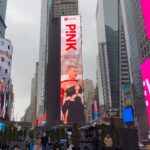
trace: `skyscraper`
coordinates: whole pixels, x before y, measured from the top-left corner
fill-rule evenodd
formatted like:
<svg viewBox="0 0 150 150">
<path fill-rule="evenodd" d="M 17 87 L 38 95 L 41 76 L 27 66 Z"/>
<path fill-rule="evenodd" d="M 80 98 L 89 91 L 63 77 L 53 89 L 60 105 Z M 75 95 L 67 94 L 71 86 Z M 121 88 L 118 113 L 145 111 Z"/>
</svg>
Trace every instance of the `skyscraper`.
<svg viewBox="0 0 150 150">
<path fill-rule="evenodd" d="M 38 87 L 37 104 L 37 120 L 39 116 L 39 115 L 43 114 L 45 110 L 44 106 L 45 96 L 45 77 L 47 56 L 48 40 L 48 18 L 48 11 L 51 6 L 52 2 L 52 0 L 42 0 L 41 3 L 41 20 L 40 33 L 40 37 L 39 54 L 39 60 L 38 77 Z"/>
<path fill-rule="evenodd" d="M 103 91 L 104 107 L 105 111 L 117 111 L 119 115 L 120 110 L 121 94 L 121 90 L 120 90 L 123 84 L 129 83 L 130 85 L 130 77 L 128 63 L 126 44 L 125 40 L 123 23 L 122 20 L 122 16 L 120 6 L 120 1 L 118 0 L 99 0 L 97 6 L 96 18 L 97 18 L 98 43 L 99 50 L 98 55 L 98 67 L 99 65 L 98 71 L 101 75 L 101 79 L 97 82 L 101 82 Z M 100 85 L 99 88 L 101 88 Z"/>
<path fill-rule="evenodd" d="M 0 37 L 3 38 L 4 38 L 5 34 L 6 25 L 5 22 L 6 8 L 7 4 L 7 0 L 0 0 Z"/>
<path fill-rule="evenodd" d="M 36 111 L 37 107 L 37 91 L 38 93 L 37 89 L 38 85 L 37 87 L 38 83 L 38 74 L 39 64 L 37 61 L 36 66 L 36 68 L 34 76 L 34 78 L 32 78 L 31 89 L 31 100 L 32 114 L 32 122 L 35 122 L 36 120 L 36 115 L 37 109 Z"/>
<path fill-rule="evenodd" d="M 86 122 L 89 123 L 92 119 L 92 104 L 95 99 L 94 98 L 94 85 L 92 80 L 91 80 L 88 79 L 84 80 L 84 99 L 86 103 Z"/>
<path fill-rule="evenodd" d="M 61 23 L 60 21 L 60 17 L 66 15 L 77 15 L 78 13 L 78 0 L 54 0 L 52 4 L 51 8 L 49 12 L 49 32 L 48 55 L 48 61 L 46 65 L 47 66 L 46 70 L 47 75 L 46 76 L 46 102 L 45 100 L 46 105 L 47 123 L 49 125 L 53 125 L 60 124 L 60 52 L 61 48 L 60 43 L 61 45 L 60 37 L 61 33 L 60 32 Z"/>
</svg>

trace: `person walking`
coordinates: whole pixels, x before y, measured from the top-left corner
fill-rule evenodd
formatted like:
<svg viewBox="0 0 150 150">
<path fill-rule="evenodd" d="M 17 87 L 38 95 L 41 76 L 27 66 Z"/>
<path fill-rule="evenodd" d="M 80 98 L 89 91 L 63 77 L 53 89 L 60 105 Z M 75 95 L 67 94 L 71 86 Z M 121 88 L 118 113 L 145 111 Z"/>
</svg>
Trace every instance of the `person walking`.
<svg viewBox="0 0 150 150">
<path fill-rule="evenodd" d="M 43 137 L 41 137 L 41 140 L 42 150 L 46 150 L 48 142 L 48 138 L 45 132 L 44 133 Z"/>
</svg>

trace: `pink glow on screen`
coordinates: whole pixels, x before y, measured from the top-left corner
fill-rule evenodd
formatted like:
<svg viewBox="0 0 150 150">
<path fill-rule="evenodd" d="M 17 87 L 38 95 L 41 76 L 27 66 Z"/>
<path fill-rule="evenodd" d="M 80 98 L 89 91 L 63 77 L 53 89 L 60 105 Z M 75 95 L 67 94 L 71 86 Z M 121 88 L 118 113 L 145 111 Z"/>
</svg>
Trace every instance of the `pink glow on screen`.
<svg viewBox="0 0 150 150">
<path fill-rule="evenodd" d="M 149 39 L 150 41 L 150 0 L 140 0 L 141 4 L 142 12 L 143 12 L 144 22 L 146 30 L 147 39 Z"/>
<path fill-rule="evenodd" d="M 145 100 L 147 112 L 148 120 L 148 124 L 150 128 L 150 59 L 147 59 L 141 66 L 141 71 L 143 83 L 144 89 Z"/>
</svg>

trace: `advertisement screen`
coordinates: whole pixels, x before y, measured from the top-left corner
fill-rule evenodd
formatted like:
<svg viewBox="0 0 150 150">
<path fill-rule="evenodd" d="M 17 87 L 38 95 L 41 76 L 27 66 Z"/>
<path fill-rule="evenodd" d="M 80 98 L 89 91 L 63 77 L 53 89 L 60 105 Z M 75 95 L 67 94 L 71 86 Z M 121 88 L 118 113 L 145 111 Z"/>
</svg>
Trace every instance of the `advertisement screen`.
<svg viewBox="0 0 150 150">
<path fill-rule="evenodd" d="M 60 101 L 61 113 L 61 120 L 63 124 L 67 124 L 78 123 L 83 124 L 85 119 L 84 114 L 83 93 L 83 75 L 82 58 L 81 37 L 81 29 L 80 16 L 78 15 L 76 16 L 62 16 L 61 19 L 61 97 Z"/>
<path fill-rule="evenodd" d="M 132 101 L 131 92 L 131 88 L 130 83 L 125 83 L 127 84 L 123 84 L 122 87 L 122 98 L 124 102 L 124 107 L 131 106 L 132 106 Z"/>
<path fill-rule="evenodd" d="M 129 123 L 134 121 L 133 111 L 132 107 L 127 107 L 123 109 L 123 117 L 124 123 Z"/>
<path fill-rule="evenodd" d="M 99 109 L 98 111 L 98 105 L 97 101 L 94 101 L 93 104 L 93 119 L 96 120 L 99 118 L 99 111 L 98 113 Z"/>
<path fill-rule="evenodd" d="M 142 10 L 144 21 L 146 31 L 147 39 L 149 39 L 150 41 L 150 0 L 140 0 Z"/>
<path fill-rule="evenodd" d="M 145 100 L 147 112 L 148 120 L 149 128 L 150 126 L 150 59 L 147 59 L 141 66 L 141 71 L 143 83 L 144 90 Z"/>
</svg>

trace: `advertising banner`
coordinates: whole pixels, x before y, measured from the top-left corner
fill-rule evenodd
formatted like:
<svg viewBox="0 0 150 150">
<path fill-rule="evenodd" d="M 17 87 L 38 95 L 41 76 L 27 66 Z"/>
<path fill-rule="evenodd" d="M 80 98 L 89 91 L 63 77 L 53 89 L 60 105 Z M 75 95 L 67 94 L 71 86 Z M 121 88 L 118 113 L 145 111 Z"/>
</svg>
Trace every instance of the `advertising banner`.
<svg viewBox="0 0 150 150">
<path fill-rule="evenodd" d="M 67 124 L 78 123 L 83 124 L 85 119 L 84 116 L 83 94 L 83 72 L 82 59 L 81 32 L 81 28 L 80 17 L 81 16 L 78 15 L 74 16 L 62 16 L 61 19 L 61 97 L 60 101 L 61 113 L 61 120 L 63 124 Z"/>
<path fill-rule="evenodd" d="M 131 91 L 131 87 L 130 83 L 125 83 L 127 84 L 123 84 L 122 87 L 122 96 L 124 104 L 124 107 L 131 106 L 132 106 L 132 102 Z"/>
<path fill-rule="evenodd" d="M 144 22 L 146 31 L 147 39 L 150 40 L 150 0 L 140 0 L 142 10 Z"/>
<path fill-rule="evenodd" d="M 99 118 L 99 110 L 97 101 L 95 100 L 93 103 L 93 119 L 96 120 Z"/>
<path fill-rule="evenodd" d="M 147 59 L 141 66 L 141 71 L 143 83 L 144 88 L 144 92 L 146 105 L 148 120 L 149 128 L 150 126 L 150 59 Z"/>
</svg>

